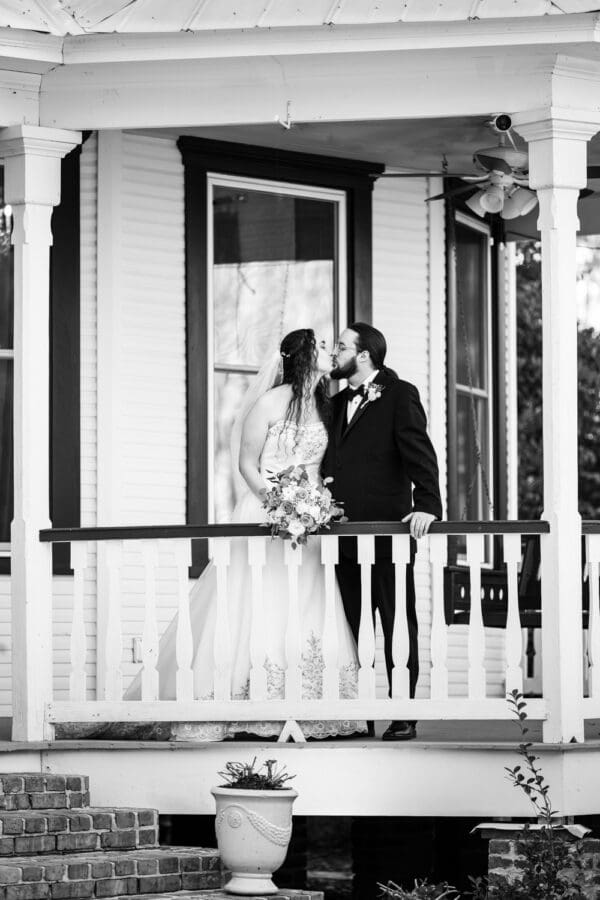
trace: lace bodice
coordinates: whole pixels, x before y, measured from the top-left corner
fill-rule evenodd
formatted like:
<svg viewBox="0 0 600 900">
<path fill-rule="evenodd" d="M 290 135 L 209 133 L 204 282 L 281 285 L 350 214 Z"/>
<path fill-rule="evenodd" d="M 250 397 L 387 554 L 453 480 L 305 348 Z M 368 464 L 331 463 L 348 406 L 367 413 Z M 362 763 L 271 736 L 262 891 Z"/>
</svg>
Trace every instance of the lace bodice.
<svg viewBox="0 0 600 900">
<path fill-rule="evenodd" d="M 320 467 L 327 445 L 327 431 L 322 421 L 298 426 L 294 423 L 281 420 L 272 425 L 269 429 L 260 459 L 261 474 L 265 477 L 283 470 L 292 465 L 304 465 L 311 480 L 318 480 Z"/>
</svg>

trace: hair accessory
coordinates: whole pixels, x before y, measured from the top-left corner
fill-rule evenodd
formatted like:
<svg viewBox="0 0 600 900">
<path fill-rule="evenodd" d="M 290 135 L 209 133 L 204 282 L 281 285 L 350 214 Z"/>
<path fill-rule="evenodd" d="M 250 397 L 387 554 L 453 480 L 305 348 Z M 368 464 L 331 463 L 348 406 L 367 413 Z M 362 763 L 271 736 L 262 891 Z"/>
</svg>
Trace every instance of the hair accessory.
<svg viewBox="0 0 600 900">
<path fill-rule="evenodd" d="M 281 352 L 280 355 L 281 357 L 286 359 L 290 358 L 290 353 L 285 352 Z"/>
</svg>

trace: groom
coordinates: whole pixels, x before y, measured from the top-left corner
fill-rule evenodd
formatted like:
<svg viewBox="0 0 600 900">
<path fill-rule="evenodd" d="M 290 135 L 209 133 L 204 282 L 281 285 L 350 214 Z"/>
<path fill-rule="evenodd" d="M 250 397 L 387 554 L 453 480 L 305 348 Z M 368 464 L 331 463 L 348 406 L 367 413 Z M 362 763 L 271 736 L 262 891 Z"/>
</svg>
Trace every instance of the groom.
<svg viewBox="0 0 600 900">
<path fill-rule="evenodd" d="M 341 333 L 333 355 L 332 380 L 348 379 L 348 387 L 334 397 L 328 447 L 323 464 L 323 474 L 333 477 L 332 494 L 341 502 L 350 521 L 401 521 L 409 523 L 411 538 L 418 539 L 428 532 L 431 523 L 442 515 L 436 454 L 426 431 L 426 418 L 417 389 L 384 366 L 387 347 L 384 334 L 368 324 L 355 322 Z M 392 670 L 392 637 L 395 608 L 395 576 L 391 553 L 391 536 L 376 537 L 375 563 L 372 567 L 372 607 L 379 610 L 383 630 L 386 665 L 390 690 Z M 358 640 L 361 606 L 360 567 L 357 561 L 356 538 L 341 538 L 337 576 L 346 615 L 354 636 Z M 411 561 L 406 570 L 407 617 L 409 636 L 409 669 L 410 697 L 414 696 L 418 673 L 418 641 L 414 578 L 415 541 L 411 539 Z M 415 722 L 393 721 L 383 735 L 383 740 L 407 740 L 416 737 Z"/>
</svg>

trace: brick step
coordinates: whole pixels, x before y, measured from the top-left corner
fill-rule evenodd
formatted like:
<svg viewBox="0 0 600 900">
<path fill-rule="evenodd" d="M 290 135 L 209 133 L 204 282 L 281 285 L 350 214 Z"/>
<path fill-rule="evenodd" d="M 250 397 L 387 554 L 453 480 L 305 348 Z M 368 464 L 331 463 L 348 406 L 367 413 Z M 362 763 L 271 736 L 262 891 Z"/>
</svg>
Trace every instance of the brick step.
<svg viewBox="0 0 600 900">
<path fill-rule="evenodd" d="M 164 894 L 162 893 L 153 895 L 152 900 L 198 900 L 231 900 L 232 895 L 222 890 L 210 890 L 184 891 Z M 324 896 L 323 892 L 303 889 L 282 889 L 275 894 L 269 895 L 269 899 L 274 898 L 281 900 L 323 900 Z M 114 900 L 149 900 L 148 895 L 124 895 Z M 254 900 L 268 900 L 261 895 Z"/>
<path fill-rule="evenodd" d="M 0 810 L 12 811 L 32 809 L 36 810 L 47 809 L 80 809 L 89 806 L 89 780 L 87 776 L 75 775 L 56 775 L 36 773 L 21 773 L 17 774 L 0 774 Z"/>
<path fill-rule="evenodd" d="M 0 857 L 51 854 L 73 852 L 126 849 L 152 848 L 158 846 L 158 811 L 150 809 L 120 809 L 87 807 L 81 809 L 0 811 Z"/>
<path fill-rule="evenodd" d="M 184 890 L 191 891 L 215 889 L 221 886 L 220 860 L 216 850 L 193 847 L 171 847 L 148 850 L 110 851 L 99 853 L 73 853 L 68 855 L 17 857 L 0 861 L 0 900 L 86 900 L 90 898 L 113 898 L 123 896 L 169 894 Z"/>
</svg>

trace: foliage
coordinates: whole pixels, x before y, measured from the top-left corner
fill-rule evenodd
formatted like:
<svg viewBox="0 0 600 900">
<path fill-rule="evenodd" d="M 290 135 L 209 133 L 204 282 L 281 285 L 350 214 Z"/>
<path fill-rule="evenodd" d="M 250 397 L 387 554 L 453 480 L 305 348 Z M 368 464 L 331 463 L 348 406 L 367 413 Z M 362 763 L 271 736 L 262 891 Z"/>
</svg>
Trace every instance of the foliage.
<svg viewBox="0 0 600 900">
<path fill-rule="evenodd" d="M 537 242 L 528 242 L 522 245 L 522 261 L 518 268 L 517 291 L 518 407 L 519 459 L 519 517 L 527 519 L 539 518 L 542 507 L 542 328 L 540 255 Z M 578 382 L 579 442 L 579 511 L 584 518 L 595 519 L 600 517 L 600 399 L 600 338 L 593 329 L 579 327 L 578 332 Z"/>
<path fill-rule="evenodd" d="M 581 843 L 569 843 L 559 831 L 558 813 L 552 807 L 549 793 L 550 789 L 538 764 L 539 758 L 532 751 L 532 743 L 525 739 L 528 733 L 526 703 L 521 693 L 515 690 L 506 698 L 518 720 L 521 736 L 517 751 L 522 761 L 514 767 L 505 767 L 508 777 L 514 786 L 525 793 L 532 805 L 534 814 L 541 826 L 538 830 L 525 825 L 521 838 L 517 843 L 517 849 L 524 859 L 520 877 L 511 884 L 489 884 L 486 878 L 471 878 L 472 891 L 465 895 L 475 900 L 584 900 L 585 894 L 582 887 L 584 863 Z M 425 881 L 415 883 L 414 890 L 405 890 L 392 882 L 378 885 L 382 892 L 380 896 L 397 900 L 461 900 L 462 895 L 446 883 L 432 885 Z"/>
<path fill-rule="evenodd" d="M 380 897 L 385 898 L 393 898 L 393 900 L 447 900 L 460 900 L 460 896 L 454 887 L 445 882 L 435 885 L 431 885 L 426 880 L 420 881 L 416 880 L 414 887 L 410 890 L 405 890 L 392 881 L 388 881 L 387 885 L 377 884 L 381 891 Z"/>
<path fill-rule="evenodd" d="M 513 786 L 524 792 L 532 805 L 534 813 L 541 827 L 535 830 L 526 825 L 522 837 L 517 843 L 517 848 L 524 858 L 523 872 L 517 881 L 509 885 L 496 885 L 488 886 L 485 879 L 474 880 L 472 897 L 476 900 L 574 900 L 585 897 L 581 884 L 582 878 L 576 875 L 583 869 L 582 844 L 571 844 L 558 832 L 557 811 L 553 810 L 549 794 L 549 787 L 538 764 L 539 758 L 532 751 L 532 743 L 525 738 L 528 734 L 526 704 L 522 694 L 514 689 L 507 699 L 517 717 L 522 739 L 517 749 L 522 763 L 511 768 L 505 767 Z"/>
<path fill-rule="evenodd" d="M 256 756 L 251 763 L 231 762 L 226 763 L 225 770 L 218 773 L 227 782 L 220 787 L 257 790 L 283 790 L 288 788 L 287 782 L 291 780 L 296 776 L 287 774 L 284 767 L 277 769 L 277 760 L 268 760 L 256 769 Z"/>
</svg>

